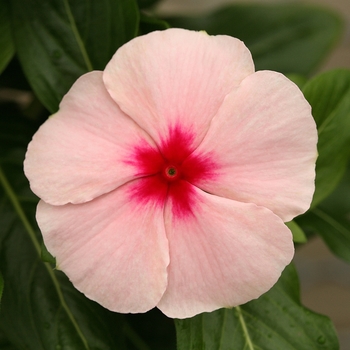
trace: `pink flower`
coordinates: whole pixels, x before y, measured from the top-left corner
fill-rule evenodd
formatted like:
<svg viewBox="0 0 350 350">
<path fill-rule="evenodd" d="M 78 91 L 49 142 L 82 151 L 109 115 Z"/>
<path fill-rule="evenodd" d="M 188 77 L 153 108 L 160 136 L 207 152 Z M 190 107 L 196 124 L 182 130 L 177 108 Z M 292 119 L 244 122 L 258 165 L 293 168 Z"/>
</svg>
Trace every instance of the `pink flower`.
<svg viewBox="0 0 350 350">
<path fill-rule="evenodd" d="M 269 71 L 255 72 L 250 53 L 241 41 L 227 36 L 209 36 L 205 33 L 176 29 L 170 29 L 136 38 L 119 49 L 103 72 L 95 71 L 80 77 L 61 102 L 59 111 L 43 124 L 29 145 L 25 163 L 25 172 L 35 193 L 41 198 L 37 211 L 37 219 L 47 247 L 57 260 L 58 267 L 66 273 L 75 286 L 87 296 L 111 310 L 126 313 L 144 312 L 156 306 L 169 317 L 185 318 L 206 311 L 235 306 L 256 298 L 271 288 L 293 256 L 294 251 L 291 233 L 283 223 L 308 210 L 314 190 L 317 133 L 309 105 L 298 88 L 281 74 Z"/>
</svg>

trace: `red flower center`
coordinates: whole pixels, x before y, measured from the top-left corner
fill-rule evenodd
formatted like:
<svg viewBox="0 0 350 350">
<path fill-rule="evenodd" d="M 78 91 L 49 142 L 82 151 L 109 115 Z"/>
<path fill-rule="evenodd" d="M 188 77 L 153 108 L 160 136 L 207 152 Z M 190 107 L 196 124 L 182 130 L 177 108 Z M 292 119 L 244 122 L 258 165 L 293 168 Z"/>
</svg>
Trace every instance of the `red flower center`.
<svg viewBox="0 0 350 350">
<path fill-rule="evenodd" d="M 158 149 L 154 149 L 147 146 L 136 147 L 133 157 L 136 161 L 136 166 L 141 177 L 134 181 L 131 194 L 133 198 L 142 203 L 147 203 L 151 201 L 163 207 L 168 199 L 172 202 L 172 209 L 175 216 L 186 216 L 192 213 L 193 207 L 196 203 L 194 186 L 200 187 L 201 180 L 214 178 L 216 166 L 212 159 L 212 156 L 207 155 L 193 156 L 193 136 L 177 127 L 171 130 L 168 137 L 163 141 Z"/>
</svg>

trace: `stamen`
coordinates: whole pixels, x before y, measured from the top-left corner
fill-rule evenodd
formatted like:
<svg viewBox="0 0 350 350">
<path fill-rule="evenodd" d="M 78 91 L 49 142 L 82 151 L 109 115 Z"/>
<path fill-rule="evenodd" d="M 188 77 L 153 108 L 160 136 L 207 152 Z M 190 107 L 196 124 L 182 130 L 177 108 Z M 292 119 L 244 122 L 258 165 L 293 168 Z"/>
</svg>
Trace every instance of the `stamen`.
<svg viewBox="0 0 350 350">
<path fill-rule="evenodd" d="M 163 174 L 167 180 L 173 181 L 177 179 L 179 176 L 179 171 L 177 167 L 173 165 L 169 165 L 165 167 L 163 171 Z"/>
</svg>

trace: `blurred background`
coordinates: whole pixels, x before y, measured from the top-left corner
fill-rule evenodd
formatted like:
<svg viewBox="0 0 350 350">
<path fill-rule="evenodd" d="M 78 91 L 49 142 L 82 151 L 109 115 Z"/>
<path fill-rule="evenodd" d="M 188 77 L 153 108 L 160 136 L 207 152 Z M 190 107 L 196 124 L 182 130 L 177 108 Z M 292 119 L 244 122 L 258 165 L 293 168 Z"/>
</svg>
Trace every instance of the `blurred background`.
<svg viewBox="0 0 350 350">
<path fill-rule="evenodd" d="M 350 350 L 350 266 L 333 255 L 320 238 L 313 238 L 306 244 L 298 247 L 294 261 L 299 273 L 301 288 L 301 296 L 303 304 L 312 310 L 329 316 L 335 325 L 339 335 L 342 350 Z M 319 68 L 319 72 L 335 68 L 350 68 L 350 0 L 304 0 L 298 2 L 328 7 L 343 15 L 345 23 L 345 32 L 341 40 L 330 55 Z M 165 15 L 205 13 L 225 4 L 248 2 L 253 1 L 219 0 L 164 0 L 157 6 L 157 12 Z M 283 3 L 294 2 L 289 0 L 254 0 L 254 3 L 278 2 Z"/>
</svg>

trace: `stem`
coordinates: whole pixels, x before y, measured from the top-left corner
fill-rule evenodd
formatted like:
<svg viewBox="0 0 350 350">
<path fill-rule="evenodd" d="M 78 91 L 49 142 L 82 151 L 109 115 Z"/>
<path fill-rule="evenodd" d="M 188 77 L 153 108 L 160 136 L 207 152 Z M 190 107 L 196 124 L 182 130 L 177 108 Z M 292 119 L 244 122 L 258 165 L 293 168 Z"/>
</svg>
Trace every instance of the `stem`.
<svg viewBox="0 0 350 350">
<path fill-rule="evenodd" d="M 16 195 L 8 181 L 0 165 L 0 183 L 3 187 L 16 213 L 20 219 L 24 227 L 28 233 L 30 238 L 40 259 L 41 253 L 41 247 L 39 242 L 36 236 L 35 231 L 31 225 L 24 212 Z M 88 350 L 89 346 L 86 339 L 82 333 L 79 327 L 64 298 L 61 288 L 57 279 L 51 267 L 48 263 L 43 263 L 50 276 L 54 285 L 59 299 L 63 308 L 66 312 L 74 327 L 77 332 L 83 343 L 85 348 Z"/>
<path fill-rule="evenodd" d="M 0 168 L 0 183 L 1 183 L 15 210 L 25 228 L 28 233 L 37 253 L 40 258 L 41 252 L 41 248 L 39 243 L 37 240 L 35 232 L 28 220 L 18 200 L 16 195 L 12 189 L 1 167 Z"/>
<path fill-rule="evenodd" d="M 241 308 L 238 306 L 237 305 L 236 310 L 238 315 L 239 321 L 241 325 L 243 330 L 244 336 L 246 340 L 248 347 L 249 350 L 254 350 L 254 346 L 249 335 L 248 331 L 247 326 L 243 317 Z"/>
</svg>

